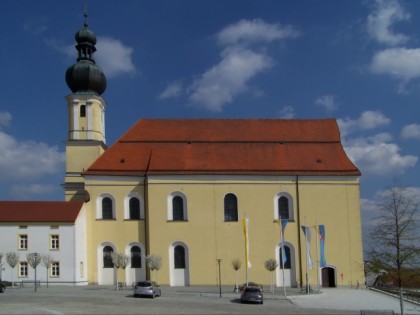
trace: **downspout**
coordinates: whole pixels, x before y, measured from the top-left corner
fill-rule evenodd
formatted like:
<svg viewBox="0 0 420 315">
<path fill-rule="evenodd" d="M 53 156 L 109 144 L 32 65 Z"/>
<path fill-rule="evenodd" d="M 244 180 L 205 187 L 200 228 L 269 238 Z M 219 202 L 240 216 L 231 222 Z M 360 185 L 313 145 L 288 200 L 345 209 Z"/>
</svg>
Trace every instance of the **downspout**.
<svg viewBox="0 0 420 315">
<path fill-rule="evenodd" d="M 302 261 L 301 248 L 302 248 L 301 244 L 301 240 L 300 225 L 301 227 L 300 218 L 300 206 L 299 185 L 299 175 L 296 175 L 295 187 L 296 191 L 296 201 L 297 221 L 297 227 L 298 243 L 299 263 L 299 269 L 300 287 L 302 288 L 303 281 L 302 274 L 303 276 L 302 267 Z"/>
<path fill-rule="evenodd" d="M 144 182 L 144 195 L 145 217 L 145 233 L 146 253 L 146 257 L 151 254 L 150 253 L 149 226 L 149 200 L 148 196 L 149 196 L 148 190 L 149 188 L 148 181 L 148 177 L 151 160 L 152 159 L 153 147 L 152 148 L 150 154 L 149 159 L 145 173 Z M 145 258 L 146 272 L 146 279 L 151 279 L 150 269 L 149 268 L 146 260 Z"/>
</svg>

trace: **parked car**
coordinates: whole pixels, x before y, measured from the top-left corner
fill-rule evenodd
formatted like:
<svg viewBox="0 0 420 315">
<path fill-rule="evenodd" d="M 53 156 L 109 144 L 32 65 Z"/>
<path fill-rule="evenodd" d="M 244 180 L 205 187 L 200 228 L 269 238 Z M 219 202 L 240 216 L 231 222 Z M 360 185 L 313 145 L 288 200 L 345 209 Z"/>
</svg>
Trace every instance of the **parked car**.
<svg viewBox="0 0 420 315">
<path fill-rule="evenodd" d="M 141 282 L 136 282 L 134 286 L 134 297 L 147 296 L 154 298 L 156 296 L 161 296 L 161 291 L 160 287 L 156 282 L 152 281 L 139 281 Z"/>
<path fill-rule="evenodd" d="M 249 283 L 245 283 L 239 286 L 239 292 L 242 292 L 243 291 L 245 287 L 250 286 L 261 287 L 259 288 L 263 289 L 263 286 L 262 285 L 255 282 L 247 282 Z"/>
<path fill-rule="evenodd" d="M 247 286 L 243 288 L 241 295 L 241 302 L 244 303 L 252 302 L 255 303 L 263 304 L 263 291 L 261 287 L 259 286 Z"/>
<path fill-rule="evenodd" d="M 6 289 L 6 287 L 5 283 L 0 280 L 0 293 L 4 293 Z"/>
</svg>

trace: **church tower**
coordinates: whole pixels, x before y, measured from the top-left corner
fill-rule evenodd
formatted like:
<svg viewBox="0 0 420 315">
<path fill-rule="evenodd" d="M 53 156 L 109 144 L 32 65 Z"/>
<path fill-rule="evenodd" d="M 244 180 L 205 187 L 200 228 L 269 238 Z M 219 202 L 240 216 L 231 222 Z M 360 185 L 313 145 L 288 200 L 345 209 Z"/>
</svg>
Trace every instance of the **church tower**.
<svg viewBox="0 0 420 315">
<path fill-rule="evenodd" d="M 75 39 L 77 43 L 75 47 L 78 52 L 77 62 L 68 68 L 65 76 L 66 82 L 72 93 L 66 97 L 68 109 L 68 138 L 65 143 L 66 149 L 66 171 L 64 187 L 66 201 L 73 200 L 85 201 L 89 198 L 85 191 L 82 173 L 86 169 L 106 150 L 105 131 L 105 112 L 106 104 L 104 100 L 101 96 L 106 88 L 106 78 L 101 68 L 96 65 L 94 60 L 93 55 L 96 50 L 96 35 L 88 28 L 87 19 L 87 14 L 85 13 L 85 21 L 83 26 L 75 35 Z"/>
</svg>

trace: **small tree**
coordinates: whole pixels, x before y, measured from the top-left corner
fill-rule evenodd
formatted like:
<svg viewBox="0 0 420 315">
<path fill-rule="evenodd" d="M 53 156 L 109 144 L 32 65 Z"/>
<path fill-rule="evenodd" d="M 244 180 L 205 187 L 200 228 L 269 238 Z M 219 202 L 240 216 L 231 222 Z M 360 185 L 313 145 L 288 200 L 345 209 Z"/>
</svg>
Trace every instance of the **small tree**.
<svg viewBox="0 0 420 315">
<path fill-rule="evenodd" d="M 12 288 L 14 288 L 14 268 L 15 268 L 19 261 L 19 256 L 17 253 L 13 252 L 9 252 L 7 253 L 6 254 L 6 260 L 8 264 L 12 269 Z"/>
<path fill-rule="evenodd" d="M 45 267 L 46 267 L 47 273 L 47 289 L 48 287 L 48 281 L 49 273 L 49 269 L 54 261 L 52 256 L 48 254 L 44 254 L 46 255 L 42 255 L 42 262 Z"/>
<path fill-rule="evenodd" d="M 128 263 L 129 259 L 128 255 L 126 255 L 122 253 L 111 253 L 112 261 L 114 265 L 114 268 L 116 268 L 116 274 L 117 290 L 119 290 L 118 281 L 118 269 L 121 268 L 125 269 Z"/>
<path fill-rule="evenodd" d="M 276 260 L 271 258 L 269 259 L 267 259 L 264 263 L 265 268 L 270 272 L 270 284 L 273 295 L 274 293 L 274 272 L 278 266 L 278 264 Z"/>
<path fill-rule="evenodd" d="M 238 282 L 237 273 L 240 268 L 241 268 L 242 262 L 237 258 L 236 258 L 232 260 L 232 266 L 235 271 L 235 285 L 234 292 L 238 292 L 239 288 L 238 286 Z"/>
<path fill-rule="evenodd" d="M 27 256 L 27 260 L 30 266 L 34 269 L 35 273 L 34 281 L 35 289 L 35 293 L 37 290 L 37 267 L 41 261 L 41 254 L 37 253 L 30 253 L 25 256 Z"/>
<path fill-rule="evenodd" d="M 153 255 L 153 254 L 146 257 L 147 266 L 149 267 L 152 272 L 152 274 L 155 269 L 156 271 L 156 275 L 157 281 L 155 282 L 159 283 L 158 272 L 162 265 L 162 257 L 158 255 Z"/>
<path fill-rule="evenodd" d="M 377 208 L 381 214 L 374 221 L 375 225 L 370 232 L 370 237 L 373 245 L 369 253 L 370 259 L 374 269 L 386 271 L 393 279 L 397 284 L 400 290 L 400 304 L 401 314 L 404 314 L 402 289 L 404 282 L 404 271 L 409 268 L 417 264 L 420 252 L 418 231 L 416 221 L 416 217 L 418 210 L 418 198 L 412 190 L 394 183 L 394 185 L 387 189 L 382 195 L 382 201 L 377 204 Z"/>
</svg>

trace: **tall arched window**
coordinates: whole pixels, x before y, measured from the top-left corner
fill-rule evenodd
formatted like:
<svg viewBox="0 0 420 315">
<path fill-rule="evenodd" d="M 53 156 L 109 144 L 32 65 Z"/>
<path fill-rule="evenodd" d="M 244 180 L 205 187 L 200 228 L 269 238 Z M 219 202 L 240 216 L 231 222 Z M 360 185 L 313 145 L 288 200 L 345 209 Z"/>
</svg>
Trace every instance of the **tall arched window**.
<svg viewBox="0 0 420 315">
<path fill-rule="evenodd" d="M 234 194 L 230 193 L 225 196 L 224 201 L 224 220 L 227 221 L 238 221 L 238 213 L 237 198 Z"/>
<path fill-rule="evenodd" d="M 113 203 L 111 198 L 107 197 L 106 197 L 102 199 L 102 219 L 113 219 Z"/>
<path fill-rule="evenodd" d="M 86 117 L 86 107 L 85 105 L 81 105 L 80 108 L 80 117 Z"/>
<path fill-rule="evenodd" d="M 184 209 L 183 198 L 180 196 L 174 196 L 172 200 L 172 206 L 173 216 L 173 220 L 185 220 L 184 215 Z"/>
<path fill-rule="evenodd" d="M 139 246 L 133 246 L 131 249 L 131 268 L 141 268 L 141 250 Z"/>
<path fill-rule="evenodd" d="M 291 254 L 290 247 L 288 246 L 284 246 L 284 250 L 286 258 L 285 262 L 284 263 L 284 269 L 292 269 L 291 268 Z M 282 266 L 282 261 L 283 257 L 282 253 L 282 249 L 280 246 L 279 253 L 280 260 L 279 267 L 281 269 L 283 269 Z"/>
<path fill-rule="evenodd" d="M 112 259 L 113 248 L 110 246 L 105 246 L 103 250 L 103 267 L 106 268 L 113 268 L 114 266 Z"/>
<path fill-rule="evenodd" d="M 135 220 L 139 220 L 140 218 L 140 202 L 138 198 L 132 197 L 129 201 L 129 211 L 130 219 Z"/>
<path fill-rule="evenodd" d="M 289 210 L 289 202 L 287 197 L 283 196 L 281 196 L 278 200 L 279 218 L 282 219 L 290 219 Z"/>
<path fill-rule="evenodd" d="M 174 249 L 174 268 L 177 269 L 185 269 L 186 264 L 185 263 L 185 249 L 183 246 L 179 245 L 177 245 Z"/>
</svg>

